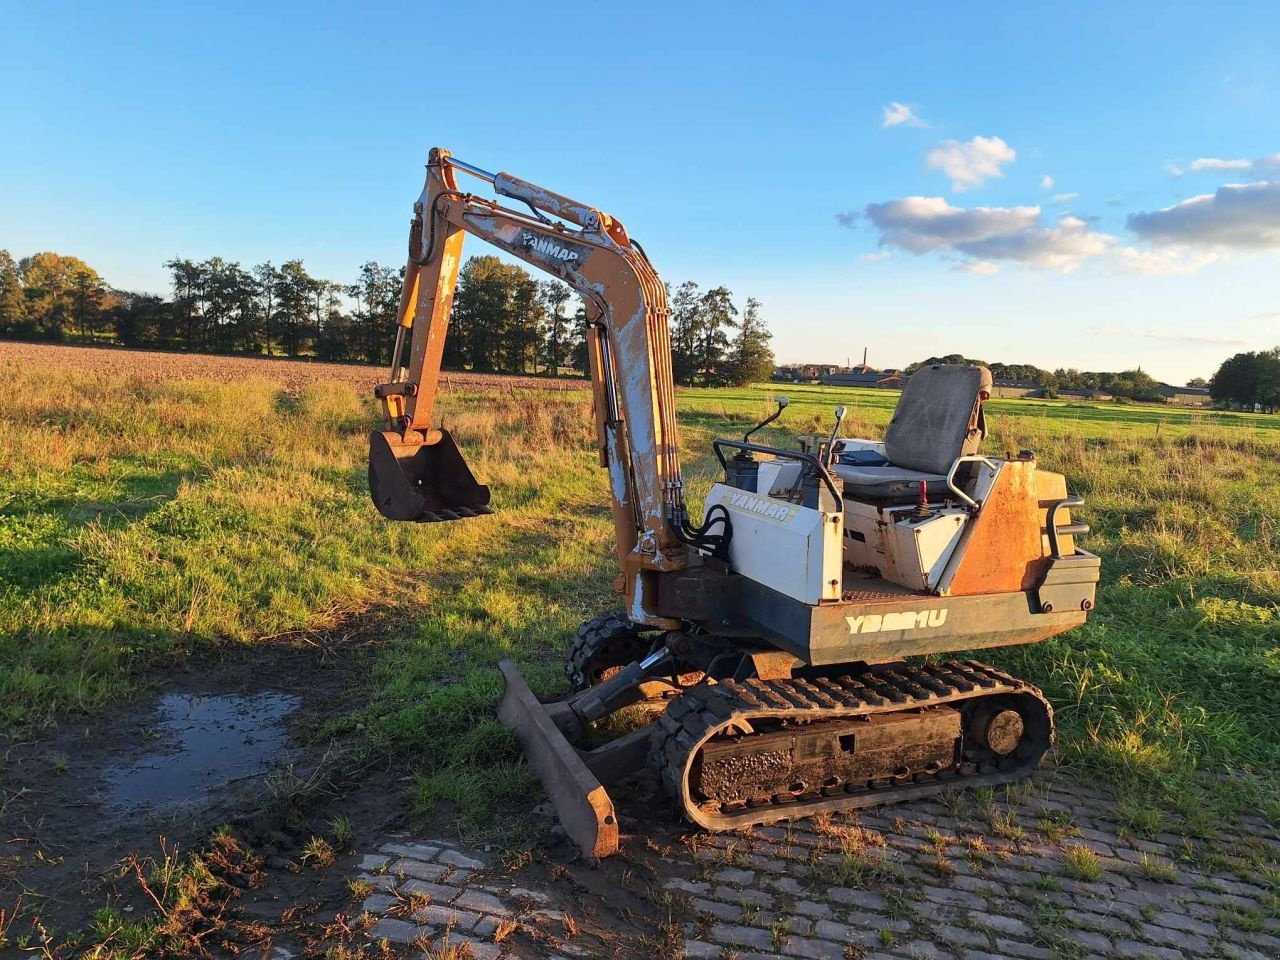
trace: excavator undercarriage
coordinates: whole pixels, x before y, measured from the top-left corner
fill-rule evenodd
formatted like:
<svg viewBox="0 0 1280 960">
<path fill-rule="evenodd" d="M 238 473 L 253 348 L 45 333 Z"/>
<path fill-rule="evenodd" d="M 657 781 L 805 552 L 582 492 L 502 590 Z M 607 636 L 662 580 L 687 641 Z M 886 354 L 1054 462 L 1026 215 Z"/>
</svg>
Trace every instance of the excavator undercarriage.
<svg viewBox="0 0 1280 960">
<path fill-rule="evenodd" d="M 519 737 L 568 834 L 586 856 L 617 852 L 620 827 L 609 789 L 647 770 L 686 819 L 705 830 L 721 830 L 903 800 L 949 788 L 1010 782 L 1032 772 L 1053 744 L 1053 709 L 1034 686 L 975 659 L 939 659 L 951 653 L 1040 641 L 1083 624 L 1094 603 L 1100 562 L 1073 542 L 1088 529 L 1069 516 L 1083 502 L 1027 451 L 996 457 L 980 455 L 991 376 L 984 367 L 933 365 L 910 377 L 882 440 L 841 437 L 842 406 L 827 437 L 800 437 L 795 449 L 752 443 L 751 434 L 778 419 L 787 402 L 742 437 L 712 444 L 724 474 L 705 497 L 700 524 L 691 519 L 681 479 L 665 290 L 646 254 L 615 217 L 505 173 L 489 174 L 432 150 L 425 189 L 415 207 L 390 380 L 375 389 L 387 422 L 370 436 L 370 493 L 380 514 L 398 521 L 442 522 L 490 514 L 490 489 L 477 482 L 450 433 L 433 424 L 432 412 L 464 233 L 472 233 L 568 283 L 586 307 L 588 355 L 601 466 L 607 469 L 624 607 L 585 622 L 568 650 L 566 674 L 573 693 L 547 702 L 536 696 L 510 660 L 498 664 L 507 686 L 497 714 Z M 625 708 L 648 716 L 628 733 L 590 747 L 597 723 Z M 475 176 L 529 208 L 528 214 L 458 189 L 457 173 Z"/>
</svg>

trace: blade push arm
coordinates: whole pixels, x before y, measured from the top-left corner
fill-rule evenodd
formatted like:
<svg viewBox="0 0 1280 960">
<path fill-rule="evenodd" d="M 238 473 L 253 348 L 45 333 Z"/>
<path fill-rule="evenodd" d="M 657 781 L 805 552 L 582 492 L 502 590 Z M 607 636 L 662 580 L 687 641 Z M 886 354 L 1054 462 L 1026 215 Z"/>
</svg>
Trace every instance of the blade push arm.
<svg viewBox="0 0 1280 960">
<path fill-rule="evenodd" d="M 390 430 L 420 434 L 429 445 L 433 439 L 432 418 L 447 327 L 460 264 L 463 233 L 471 233 L 567 283 L 582 298 L 588 317 L 588 354 L 602 462 L 608 468 L 617 547 L 633 619 L 658 625 L 653 572 L 680 569 L 688 560 L 677 526 L 684 518 L 665 289 L 647 258 L 619 221 L 598 210 L 505 173 L 490 174 L 451 158 L 447 151 L 435 148 L 430 154 L 425 189 L 416 205 L 400 308 L 391 382 L 378 387 Z M 530 213 L 508 209 L 491 200 L 459 191 L 456 178 L 458 170 L 491 182 L 496 193 L 529 205 Z M 407 372 L 401 365 L 405 337 L 410 340 Z M 566 219 L 575 229 L 543 214 Z"/>
</svg>

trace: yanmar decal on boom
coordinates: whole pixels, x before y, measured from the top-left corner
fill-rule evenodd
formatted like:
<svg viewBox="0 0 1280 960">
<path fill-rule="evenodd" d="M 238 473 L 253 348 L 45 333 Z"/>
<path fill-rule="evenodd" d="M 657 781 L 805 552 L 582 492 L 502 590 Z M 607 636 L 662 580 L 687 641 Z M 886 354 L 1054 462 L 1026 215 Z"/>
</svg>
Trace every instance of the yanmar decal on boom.
<svg viewBox="0 0 1280 960">
<path fill-rule="evenodd" d="M 562 263 L 572 268 L 579 266 L 585 256 L 586 249 L 572 244 L 558 242 L 528 230 L 523 230 L 518 241 L 519 245 L 551 260 Z"/>
</svg>

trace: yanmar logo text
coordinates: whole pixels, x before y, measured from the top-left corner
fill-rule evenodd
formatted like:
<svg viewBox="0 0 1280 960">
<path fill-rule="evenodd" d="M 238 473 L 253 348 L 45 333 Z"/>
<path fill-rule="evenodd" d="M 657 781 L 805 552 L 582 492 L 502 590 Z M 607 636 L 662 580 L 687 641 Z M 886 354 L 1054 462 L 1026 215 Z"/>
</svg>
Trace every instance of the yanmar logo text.
<svg viewBox="0 0 1280 960">
<path fill-rule="evenodd" d="M 769 519 L 784 521 L 790 516 L 792 507 L 773 501 L 741 493 L 730 496 L 730 506 L 748 511 Z"/>
<path fill-rule="evenodd" d="M 537 252 L 552 259 L 567 262 L 577 262 L 580 258 L 579 253 L 562 246 L 547 238 L 526 231 L 522 236 L 521 241 L 526 248 Z"/>
<path fill-rule="evenodd" d="M 941 609 L 899 612 L 880 615 L 849 616 L 845 618 L 851 634 L 884 632 L 939 627 L 945 623 L 948 611 L 945 607 Z"/>
</svg>

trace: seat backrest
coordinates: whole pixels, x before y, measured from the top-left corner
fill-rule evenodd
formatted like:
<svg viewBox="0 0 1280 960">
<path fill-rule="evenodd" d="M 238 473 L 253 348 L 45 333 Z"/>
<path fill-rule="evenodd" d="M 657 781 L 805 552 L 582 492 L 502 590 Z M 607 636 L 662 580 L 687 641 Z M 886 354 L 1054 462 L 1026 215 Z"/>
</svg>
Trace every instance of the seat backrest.
<svg viewBox="0 0 1280 960">
<path fill-rule="evenodd" d="M 886 455 L 891 463 L 909 469 L 945 475 L 958 457 L 975 454 L 986 432 L 983 404 L 990 394 L 993 381 L 989 370 L 982 366 L 936 364 L 920 368 L 907 381 L 884 437 Z"/>
</svg>

